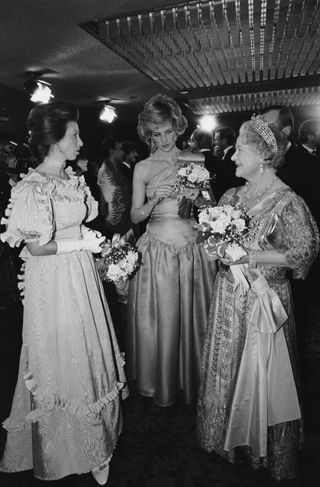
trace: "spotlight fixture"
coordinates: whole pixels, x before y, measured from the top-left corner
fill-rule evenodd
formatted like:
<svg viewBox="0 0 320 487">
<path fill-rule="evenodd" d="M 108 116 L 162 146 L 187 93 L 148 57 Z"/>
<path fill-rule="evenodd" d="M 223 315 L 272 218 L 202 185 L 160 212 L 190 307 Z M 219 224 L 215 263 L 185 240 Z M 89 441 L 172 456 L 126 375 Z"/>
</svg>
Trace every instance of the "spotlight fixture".
<svg viewBox="0 0 320 487">
<path fill-rule="evenodd" d="M 99 117 L 101 121 L 109 123 L 112 123 L 115 119 L 117 116 L 117 114 L 115 109 L 113 106 L 109 105 L 106 104 L 102 110 Z"/>
<path fill-rule="evenodd" d="M 198 128 L 199 128 L 204 131 L 209 132 L 211 132 L 216 128 L 217 124 L 216 118 L 212 115 L 204 115 L 199 121 L 199 123 Z"/>
<path fill-rule="evenodd" d="M 50 83 L 40 80 L 33 79 L 31 78 L 24 83 L 24 89 L 28 92 L 30 96 L 30 100 L 35 103 L 46 103 L 50 101 L 54 96 L 52 92 Z"/>
</svg>

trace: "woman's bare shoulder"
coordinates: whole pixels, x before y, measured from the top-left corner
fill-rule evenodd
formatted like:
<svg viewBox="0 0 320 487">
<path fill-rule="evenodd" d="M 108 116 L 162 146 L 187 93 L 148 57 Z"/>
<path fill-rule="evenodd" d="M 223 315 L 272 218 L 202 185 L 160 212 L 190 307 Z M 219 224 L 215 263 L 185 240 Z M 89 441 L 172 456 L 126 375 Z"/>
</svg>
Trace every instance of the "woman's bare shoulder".
<svg viewBox="0 0 320 487">
<path fill-rule="evenodd" d="M 139 162 L 135 165 L 135 172 L 137 172 L 140 174 L 147 174 L 149 171 L 152 164 L 152 159 L 151 161 L 150 157 Z"/>
</svg>

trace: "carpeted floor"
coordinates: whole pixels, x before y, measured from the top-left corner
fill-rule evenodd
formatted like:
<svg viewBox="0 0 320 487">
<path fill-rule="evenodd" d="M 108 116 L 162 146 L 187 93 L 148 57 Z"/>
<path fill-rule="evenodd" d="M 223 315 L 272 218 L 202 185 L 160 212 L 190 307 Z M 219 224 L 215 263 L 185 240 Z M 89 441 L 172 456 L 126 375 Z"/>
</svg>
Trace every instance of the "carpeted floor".
<svg viewBox="0 0 320 487">
<path fill-rule="evenodd" d="M 179 402 L 174 406 L 166 409 L 154 406 L 152 400 L 139 397 L 132 391 L 131 397 L 123 403 L 124 417 L 124 428 L 112 461 L 108 487 L 229 487 L 233 486 L 250 487 L 271 487 L 279 484 L 271 479 L 264 470 L 254 471 L 246 465 L 230 465 L 214 454 L 207 454 L 200 449 L 195 438 L 195 412 L 193 407 L 184 405 Z M 320 329 L 320 303 L 310 306 L 305 323 L 304 343 L 302 348 L 301 371 L 303 390 L 303 400 L 306 434 L 305 446 L 300 459 L 300 477 L 294 480 L 280 483 L 285 487 L 312 487 L 318 484 L 320 473 Z M 0 421 L 8 415 L 16 378 L 21 338 L 21 307 L 19 303 L 15 303 L 7 309 L 0 311 L 1 324 L 0 329 L 1 347 L 0 370 L 1 391 L 0 404 Z M 71 476 L 60 481 L 47 483 L 35 479 L 31 471 L 18 474 L 0 474 L 1 487 L 37 487 L 48 485 L 55 487 L 88 487 L 97 485 L 91 475 Z M 1 452 L 5 441 L 5 432 L 1 429 L 0 440 Z"/>
</svg>

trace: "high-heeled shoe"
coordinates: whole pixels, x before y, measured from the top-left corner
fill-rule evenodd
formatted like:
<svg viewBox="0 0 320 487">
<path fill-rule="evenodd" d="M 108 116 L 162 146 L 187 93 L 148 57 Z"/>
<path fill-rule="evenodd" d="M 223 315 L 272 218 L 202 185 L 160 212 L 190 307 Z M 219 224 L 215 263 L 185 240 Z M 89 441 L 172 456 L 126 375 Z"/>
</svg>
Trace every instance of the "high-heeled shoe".
<svg viewBox="0 0 320 487">
<path fill-rule="evenodd" d="M 107 466 L 100 470 L 95 470 L 91 472 L 94 478 L 99 485 L 103 485 L 102 486 L 107 484 L 109 473 L 109 463 Z"/>
</svg>

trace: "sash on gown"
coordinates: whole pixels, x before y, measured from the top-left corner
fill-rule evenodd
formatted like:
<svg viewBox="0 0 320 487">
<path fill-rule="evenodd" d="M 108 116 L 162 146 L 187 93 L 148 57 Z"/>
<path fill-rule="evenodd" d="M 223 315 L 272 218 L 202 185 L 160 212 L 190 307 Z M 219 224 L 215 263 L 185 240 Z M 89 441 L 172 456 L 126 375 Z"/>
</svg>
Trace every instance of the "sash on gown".
<svg viewBox="0 0 320 487">
<path fill-rule="evenodd" d="M 237 446 L 244 445 L 249 445 L 257 456 L 263 457 L 267 455 L 267 434 L 268 426 L 301 418 L 301 413 L 286 340 L 282 326 L 288 319 L 286 312 L 277 294 L 270 287 L 264 276 L 260 275 L 251 285 L 252 290 L 256 293 L 256 298 L 251 314 L 231 408 L 224 449 L 228 451 Z"/>
</svg>

